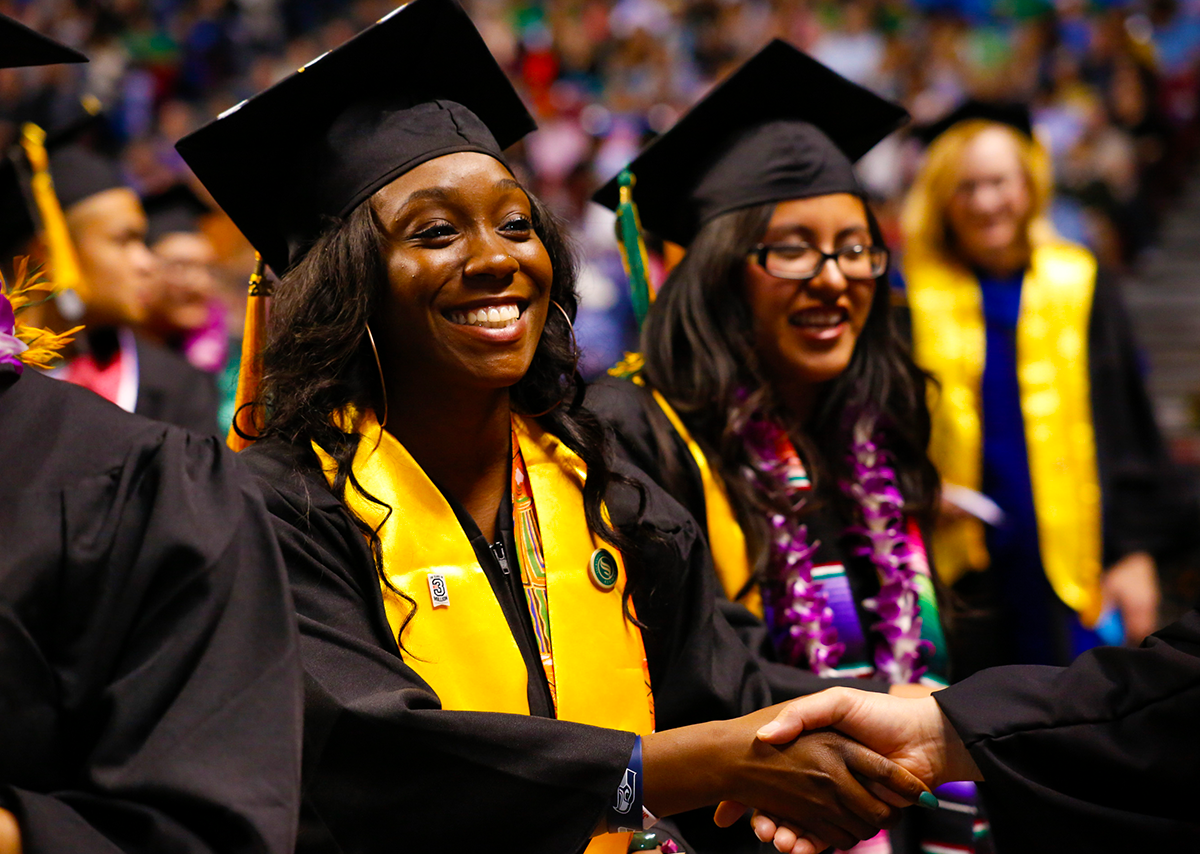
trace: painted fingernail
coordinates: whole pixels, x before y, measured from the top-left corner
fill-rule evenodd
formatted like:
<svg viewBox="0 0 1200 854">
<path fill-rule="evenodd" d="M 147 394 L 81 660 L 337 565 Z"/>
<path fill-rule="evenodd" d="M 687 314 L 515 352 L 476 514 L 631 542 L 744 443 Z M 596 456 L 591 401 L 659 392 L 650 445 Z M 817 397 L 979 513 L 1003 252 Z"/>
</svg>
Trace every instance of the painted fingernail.
<svg viewBox="0 0 1200 854">
<path fill-rule="evenodd" d="M 939 801 L 931 792 L 922 792 L 918 799 L 918 805 L 927 809 L 936 809 L 940 806 Z"/>
<path fill-rule="evenodd" d="M 773 721 L 766 724 L 758 730 L 757 735 L 760 738 L 768 738 L 780 729 L 780 724 Z"/>
</svg>

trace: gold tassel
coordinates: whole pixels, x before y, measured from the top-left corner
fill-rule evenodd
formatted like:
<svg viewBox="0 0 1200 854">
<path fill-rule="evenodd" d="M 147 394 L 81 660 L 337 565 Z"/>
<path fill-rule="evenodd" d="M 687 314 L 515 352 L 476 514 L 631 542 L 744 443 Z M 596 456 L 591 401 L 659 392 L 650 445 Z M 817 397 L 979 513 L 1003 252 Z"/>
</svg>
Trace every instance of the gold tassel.
<svg viewBox="0 0 1200 854">
<path fill-rule="evenodd" d="M 258 400 L 262 377 L 262 350 L 265 345 L 266 327 L 271 291 L 271 287 L 264 277 L 265 266 L 262 257 L 256 251 L 254 272 L 250 276 L 235 405 L 234 419 L 227 437 L 227 446 L 236 451 L 241 451 L 253 442 L 262 429 L 261 405 Z"/>
<path fill-rule="evenodd" d="M 49 168 L 49 159 L 45 144 L 46 132 L 34 123 L 27 123 L 23 126 L 20 141 L 31 170 L 30 187 L 41 222 L 41 232 L 46 245 L 50 275 L 59 290 L 72 289 L 86 302 L 88 296 L 85 282 L 67 226 L 65 216 L 55 191 Z"/>
</svg>

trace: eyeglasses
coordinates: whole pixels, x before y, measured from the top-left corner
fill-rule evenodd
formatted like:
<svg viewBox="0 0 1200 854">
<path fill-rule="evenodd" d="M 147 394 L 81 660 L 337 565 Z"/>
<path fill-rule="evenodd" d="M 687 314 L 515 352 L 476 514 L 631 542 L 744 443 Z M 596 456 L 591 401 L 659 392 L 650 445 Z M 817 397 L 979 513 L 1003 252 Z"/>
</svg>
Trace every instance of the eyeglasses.
<svg viewBox="0 0 1200 854">
<path fill-rule="evenodd" d="M 751 254 L 758 264 L 771 275 L 780 278 L 805 281 L 815 278 L 821 271 L 827 261 L 833 260 L 847 279 L 871 279 L 879 277 L 887 270 L 889 255 L 884 247 L 855 244 L 842 247 L 830 254 L 804 243 L 788 243 L 784 244 L 759 244 Z"/>
</svg>

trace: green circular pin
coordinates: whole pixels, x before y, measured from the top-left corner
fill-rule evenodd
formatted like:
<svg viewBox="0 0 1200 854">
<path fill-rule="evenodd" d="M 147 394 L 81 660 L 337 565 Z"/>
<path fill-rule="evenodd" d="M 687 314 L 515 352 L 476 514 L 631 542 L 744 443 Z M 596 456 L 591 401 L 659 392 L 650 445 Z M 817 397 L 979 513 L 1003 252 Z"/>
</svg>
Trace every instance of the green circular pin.
<svg viewBox="0 0 1200 854">
<path fill-rule="evenodd" d="M 589 563 L 589 571 L 591 579 L 597 588 L 604 592 L 611 591 L 615 586 L 618 579 L 618 566 L 615 558 L 611 552 L 603 548 L 598 548 L 592 553 Z"/>
</svg>

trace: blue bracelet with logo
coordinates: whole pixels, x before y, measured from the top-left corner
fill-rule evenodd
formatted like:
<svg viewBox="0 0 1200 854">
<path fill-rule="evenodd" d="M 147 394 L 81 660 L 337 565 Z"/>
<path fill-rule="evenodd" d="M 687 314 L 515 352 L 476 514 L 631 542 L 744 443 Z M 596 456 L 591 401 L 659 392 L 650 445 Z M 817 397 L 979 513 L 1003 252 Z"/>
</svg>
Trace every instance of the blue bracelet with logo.
<svg viewBox="0 0 1200 854">
<path fill-rule="evenodd" d="M 642 755 L 641 738 L 637 737 L 625 772 L 615 792 L 607 814 L 607 828 L 610 833 L 635 832 L 644 830 L 642 775 Z"/>
</svg>

